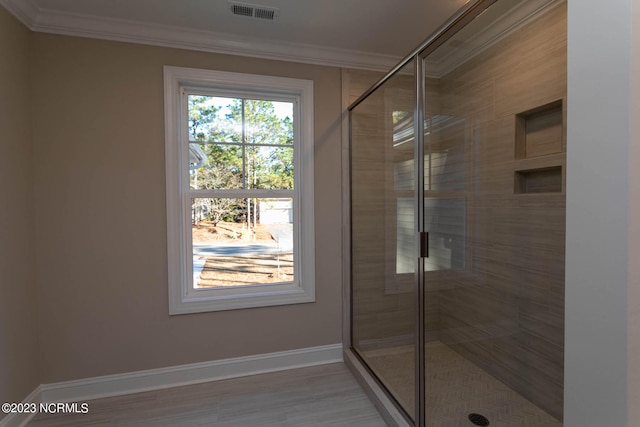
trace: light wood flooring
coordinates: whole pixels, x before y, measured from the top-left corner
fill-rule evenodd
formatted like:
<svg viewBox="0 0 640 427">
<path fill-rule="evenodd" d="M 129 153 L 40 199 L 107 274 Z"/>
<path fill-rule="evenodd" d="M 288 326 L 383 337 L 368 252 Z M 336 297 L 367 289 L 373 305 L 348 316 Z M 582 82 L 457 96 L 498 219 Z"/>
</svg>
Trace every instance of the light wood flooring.
<svg viewBox="0 0 640 427">
<path fill-rule="evenodd" d="M 427 427 L 474 427 L 467 417 L 471 413 L 478 413 L 488 418 L 491 427 L 563 427 L 560 422 L 459 354 L 440 342 L 426 344 L 426 380 L 427 384 L 426 403 Z M 408 410 L 414 411 L 413 346 L 400 346 L 366 352 L 365 357 L 371 367 L 384 381 L 386 385 Z"/>
<path fill-rule="evenodd" d="M 267 427 L 285 426 L 290 427 L 321 426 L 382 427 L 386 424 L 348 369 L 343 363 L 325 365 L 291 370 L 135 394 L 89 401 L 89 414 L 38 414 L 27 426 L 32 427 L 48 426 L 53 427 L 95 426 L 160 427 L 168 426 Z"/>
</svg>

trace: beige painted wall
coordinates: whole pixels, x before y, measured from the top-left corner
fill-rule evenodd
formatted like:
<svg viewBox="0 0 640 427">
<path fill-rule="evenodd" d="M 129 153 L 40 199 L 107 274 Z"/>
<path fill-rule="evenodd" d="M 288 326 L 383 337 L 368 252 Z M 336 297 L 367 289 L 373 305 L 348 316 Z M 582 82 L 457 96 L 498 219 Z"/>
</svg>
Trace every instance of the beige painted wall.
<svg viewBox="0 0 640 427">
<path fill-rule="evenodd" d="M 332 68 L 34 33 L 33 60 L 34 125 L 37 240 L 42 382 L 44 383 L 315 346 L 341 343 L 341 208 L 340 69 Z M 316 181 L 316 303 L 176 316 L 168 316 L 163 111 L 163 65 L 179 66 L 309 79 L 314 80 Z"/>
<path fill-rule="evenodd" d="M 33 189 L 32 171 L 33 159 L 30 128 L 31 122 L 29 107 L 29 57 L 30 33 L 15 19 L 0 7 L 0 193 L 2 197 L 0 210 L 0 402 L 22 401 L 40 382 L 37 366 L 37 320 L 35 279 L 34 274 Z"/>
</svg>

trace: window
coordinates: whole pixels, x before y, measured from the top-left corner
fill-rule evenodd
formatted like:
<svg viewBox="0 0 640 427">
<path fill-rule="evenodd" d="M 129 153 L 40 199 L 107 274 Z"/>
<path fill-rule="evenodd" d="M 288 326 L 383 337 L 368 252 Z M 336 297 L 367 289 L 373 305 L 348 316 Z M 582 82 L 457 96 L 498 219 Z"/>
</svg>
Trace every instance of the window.
<svg viewBox="0 0 640 427">
<path fill-rule="evenodd" d="M 172 67 L 165 67 L 165 129 L 169 294 L 169 314 L 178 314 L 310 302 L 315 300 L 313 177 L 313 83 L 304 80 Z"/>
</svg>

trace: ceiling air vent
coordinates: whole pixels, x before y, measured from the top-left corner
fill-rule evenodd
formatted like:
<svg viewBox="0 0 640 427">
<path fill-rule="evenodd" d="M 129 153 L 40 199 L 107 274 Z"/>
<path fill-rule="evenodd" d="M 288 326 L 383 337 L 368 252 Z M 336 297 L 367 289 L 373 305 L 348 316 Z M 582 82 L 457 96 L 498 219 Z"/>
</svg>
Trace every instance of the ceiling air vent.
<svg viewBox="0 0 640 427">
<path fill-rule="evenodd" d="M 276 19 L 278 15 L 278 9 L 269 7 L 236 2 L 229 2 L 230 6 L 230 10 L 232 14 L 239 16 L 250 17 L 258 19 L 268 20 L 272 21 Z"/>
</svg>

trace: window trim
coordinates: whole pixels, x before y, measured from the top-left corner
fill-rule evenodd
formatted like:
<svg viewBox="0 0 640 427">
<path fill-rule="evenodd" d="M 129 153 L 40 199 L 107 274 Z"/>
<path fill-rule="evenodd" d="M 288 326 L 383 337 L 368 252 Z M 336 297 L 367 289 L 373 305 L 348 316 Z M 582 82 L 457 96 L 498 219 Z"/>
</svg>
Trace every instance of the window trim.
<svg viewBox="0 0 640 427">
<path fill-rule="evenodd" d="M 314 155 L 313 114 L 313 81 L 298 79 L 239 73 L 165 66 L 164 73 L 165 141 L 168 277 L 169 315 L 315 302 Z M 227 94 L 232 93 L 244 96 L 251 93 L 296 99 L 299 118 L 295 133 L 296 184 L 294 188 L 298 209 L 294 209 L 294 221 L 298 220 L 297 230 L 297 249 L 295 256 L 298 276 L 293 283 L 201 290 L 192 288 L 193 275 L 191 245 L 190 222 L 186 206 L 190 197 L 187 164 L 183 159 L 187 150 L 183 146 L 186 122 L 181 115 L 184 111 L 183 90 L 202 89 L 205 93 L 215 89 Z M 279 190 L 262 190 L 265 198 L 278 196 Z"/>
</svg>

